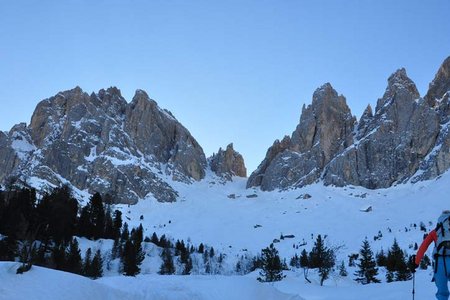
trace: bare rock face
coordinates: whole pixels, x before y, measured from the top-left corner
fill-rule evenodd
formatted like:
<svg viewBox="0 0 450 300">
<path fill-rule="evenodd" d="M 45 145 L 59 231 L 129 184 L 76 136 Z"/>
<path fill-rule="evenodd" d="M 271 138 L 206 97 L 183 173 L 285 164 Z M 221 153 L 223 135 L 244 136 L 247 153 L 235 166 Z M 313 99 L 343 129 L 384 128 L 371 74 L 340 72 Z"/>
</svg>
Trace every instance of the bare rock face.
<svg viewBox="0 0 450 300">
<path fill-rule="evenodd" d="M 343 96 L 339 96 L 328 82 L 314 92 L 312 104 L 307 107 L 303 107 L 299 125 L 293 133 L 291 138 L 285 138 L 282 143 L 276 142 L 268 152 L 265 159 L 258 169 L 250 176 L 247 186 L 260 186 L 264 190 L 271 190 L 279 188 L 299 187 L 310 184 L 319 179 L 324 168 L 335 155 L 341 152 L 352 143 L 355 120 L 350 111 Z"/>
<path fill-rule="evenodd" d="M 340 186 L 349 184 L 363 186 L 369 188 L 383 188 L 388 187 L 395 183 L 401 183 L 412 177 L 418 169 L 421 162 L 433 147 L 439 132 L 439 124 L 438 115 L 420 96 L 413 82 L 408 78 L 404 69 L 400 69 L 389 77 L 387 89 L 382 98 L 378 100 L 375 114 L 371 119 L 370 112 L 365 112 L 359 125 L 355 143 L 333 159 L 327 167 L 323 178 L 325 184 L 332 184 Z"/>
<path fill-rule="evenodd" d="M 302 186 L 321 180 L 327 185 L 345 186 L 350 184 L 373 189 L 390 187 L 395 184 L 409 181 L 413 182 L 435 178 L 450 169 L 450 56 L 443 63 L 431 84 L 425 98 L 421 98 L 413 81 L 408 78 L 405 69 L 399 69 L 388 78 L 388 83 L 385 93 L 377 102 L 375 112 L 368 106 L 356 125 L 343 97 L 338 95 L 327 83 L 314 93 L 312 104 L 303 108 L 300 123 L 290 138 L 286 137 L 282 142 L 276 141 L 268 151 L 266 157 L 259 167 L 249 178 L 247 187 L 260 186 L 262 190 L 283 189 Z"/>
<path fill-rule="evenodd" d="M 217 154 L 213 154 L 213 156 L 208 159 L 210 166 L 211 170 L 219 176 L 223 177 L 230 180 L 233 176 L 246 177 L 247 173 L 244 161 L 242 155 L 235 151 L 231 142 L 226 148 L 226 150 L 222 150 L 222 148 L 220 148 Z"/>
<path fill-rule="evenodd" d="M 448 57 L 442 64 L 439 69 L 433 81 L 430 83 L 428 92 L 424 98 L 431 105 L 429 106 L 434 106 L 441 101 L 442 97 L 450 90 L 450 57 Z"/>
<path fill-rule="evenodd" d="M 429 89 L 425 97 L 426 101 L 431 105 L 433 105 L 436 111 L 439 115 L 439 120 L 440 130 L 433 148 L 420 165 L 420 169 L 415 175 L 411 182 L 415 182 L 435 178 L 450 169 L 450 56 L 443 63 L 439 69 L 434 79 L 429 85 Z"/>
<path fill-rule="evenodd" d="M 254 172 L 250 176 L 247 182 L 247 188 L 257 186 L 261 186 L 267 170 L 275 158 L 289 148 L 291 140 L 289 136 L 285 136 L 282 141 L 276 140 L 273 144 L 267 151 L 265 158 Z"/>
<path fill-rule="evenodd" d="M 55 96 L 42 101 L 38 104 L 28 127 L 24 124 L 17 125 L 6 135 L 0 133 L 0 182 L 11 176 L 20 176 L 24 180 L 35 186 L 45 182 L 51 185 L 70 184 L 77 189 L 111 194 L 117 202 L 134 203 L 148 195 L 152 195 L 159 201 L 169 202 L 177 200 L 177 193 L 167 182 L 167 175 L 176 180 L 188 182 L 202 179 L 205 173 L 206 159 L 202 149 L 186 129 L 169 112 L 162 109 L 142 91 L 138 91 L 129 105 L 115 86 L 89 95 L 77 87 L 71 90 L 59 93 Z"/>
</svg>

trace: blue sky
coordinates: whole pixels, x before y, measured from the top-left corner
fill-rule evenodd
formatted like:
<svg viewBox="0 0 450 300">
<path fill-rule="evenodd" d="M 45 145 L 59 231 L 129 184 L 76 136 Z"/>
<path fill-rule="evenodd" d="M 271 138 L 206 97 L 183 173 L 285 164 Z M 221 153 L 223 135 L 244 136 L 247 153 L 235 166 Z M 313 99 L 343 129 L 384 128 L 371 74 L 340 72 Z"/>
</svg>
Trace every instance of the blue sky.
<svg viewBox="0 0 450 300">
<path fill-rule="evenodd" d="M 170 110 L 190 131 L 203 147 L 207 156 L 233 141 L 237 151 L 242 153 L 250 172 L 254 170 L 264 157 L 267 149 L 274 141 L 292 133 L 298 123 L 302 105 L 310 103 L 314 89 L 329 81 L 337 91 L 345 96 L 353 113 L 358 119 L 369 102 L 374 107 L 377 99 L 385 92 L 387 76 L 404 66 L 423 96 L 441 63 L 450 53 L 450 0 L 410 1 L 381 0 L 319 1 L 232 1 L 103 1 L 19 1 L 4 1 L 0 2 L 0 130 L 8 131 L 14 123 L 29 122 L 36 103 L 61 91 L 79 86 L 88 93 L 112 86 L 120 88 L 125 98 L 130 101 L 136 89 L 143 89 L 164 108 Z"/>
</svg>

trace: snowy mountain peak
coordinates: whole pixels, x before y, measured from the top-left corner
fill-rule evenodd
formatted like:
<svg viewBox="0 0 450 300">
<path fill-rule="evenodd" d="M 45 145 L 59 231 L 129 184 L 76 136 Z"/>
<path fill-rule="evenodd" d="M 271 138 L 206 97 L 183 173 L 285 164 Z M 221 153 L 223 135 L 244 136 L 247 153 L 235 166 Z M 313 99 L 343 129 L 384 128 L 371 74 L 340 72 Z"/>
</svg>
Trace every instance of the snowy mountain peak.
<svg viewBox="0 0 450 300">
<path fill-rule="evenodd" d="M 143 91 L 138 91 L 129 105 L 115 86 L 89 95 L 77 87 L 70 90 L 61 92 L 50 98 L 43 100 L 37 105 L 29 126 L 23 124 L 15 125 L 7 137 L 0 137 L 0 183 L 13 176 L 38 187 L 69 184 L 79 191 L 109 193 L 119 202 L 133 203 L 150 195 L 160 201 L 176 201 L 177 193 L 169 184 L 172 180 L 187 182 L 201 179 L 205 176 L 206 159 L 202 149 L 186 128 L 181 125 L 171 114 L 161 108 Z"/>
<path fill-rule="evenodd" d="M 282 148 L 278 143 L 268 149 L 266 157 L 258 168 L 249 178 L 247 186 L 260 186 L 263 190 L 284 189 L 303 186 L 321 180 L 327 185 L 343 186 L 348 184 L 362 186 L 373 189 L 389 187 L 397 183 L 405 182 L 411 179 L 420 180 L 433 178 L 450 168 L 447 145 L 450 138 L 448 125 L 450 120 L 450 106 L 447 92 L 450 88 L 449 70 L 450 66 L 450 59 L 447 59 L 441 67 L 432 85 L 433 90 L 427 94 L 435 98 L 442 97 L 437 108 L 430 106 L 428 102 L 421 98 L 414 82 L 408 77 L 405 69 L 401 68 L 389 76 L 384 96 L 379 99 L 374 114 L 371 107 L 367 107 L 358 124 L 355 120 L 346 104 L 344 97 L 339 95 L 328 82 L 314 92 L 312 103 L 302 109 L 300 121 L 289 142 Z"/>
</svg>

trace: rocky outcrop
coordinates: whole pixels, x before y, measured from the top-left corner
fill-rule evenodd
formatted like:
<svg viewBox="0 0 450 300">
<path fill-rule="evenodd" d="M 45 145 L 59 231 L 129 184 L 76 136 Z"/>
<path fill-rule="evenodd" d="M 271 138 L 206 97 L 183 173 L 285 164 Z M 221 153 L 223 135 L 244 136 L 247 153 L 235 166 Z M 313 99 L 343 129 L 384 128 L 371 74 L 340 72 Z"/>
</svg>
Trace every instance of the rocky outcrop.
<svg viewBox="0 0 450 300">
<path fill-rule="evenodd" d="M 439 130 L 438 114 L 420 96 L 414 83 L 408 78 L 405 69 L 400 69 L 389 77 L 387 89 L 382 98 L 378 100 L 374 116 L 370 118 L 370 113 L 365 114 L 364 122 L 360 123 L 354 144 L 332 160 L 327 167 L 323 177 L 325 184 L 332 184 L 340 186 L 349 184 L 363 186 L 369 188 L 383 188 L 388 187 L 397 182 L 404 182 L 413 176 L 419 168 L 420 163 L 429 152 L 435 143 Z"/>
<path fill-rule="evenodd" d="M 201 179 L 205 176 L 206 159 L 202 149 L 191 135 L 187 129 L 182 126 L 170 112 L 162 109 L 142 91 L 138 90 L 131 103 L 127 103 L 118 89 L 114 87 L 89 95 L 77 87 L 71 90 L 60 93 L 39 103 L 27 128 L 25 124 L 16 125 L 7 135 L 0 135 L 0 181 L 10 176 L 18 176 L 33 185 L 44 182 L 50 185 L 71 184 L 75 189 L 112 194 L 117 202 L 134 203 L 148 195 L 153 195 L 158 201 L 176 201 L 177 193 L 168 183 L 168 175 L 174 180 L 188 182 Z"/>
<path fill-rule="evenodd" d="M 450 57 L 448 57 L 442 64 L 439 69 L 433 81 L 430 83 L 428 91 L 424 98 L 431 105 L 429 106 L 434 106 L 441 101 L 442 97 L 450 90 Z M 447 96 L 448 98 L 448 93 Z"/>
<path fill-rule="evenodd" d="M 299 125 L 293 133 L 291 138 L 286 137 L 281 143 L 277 141 L 268 152 L 263 162 L 250 177 L 246 187 L 259 186 L 264 190 L 271 190 L 279 188 L 298 187 L 311 183 L 319 179 L 323 169 L 336 154 L 341 152 L 352 143 L 353 139 L 352 133 L 354 128 L 355 120 L 350 111 L 343 96 L 338 95 L 328 82 L 314 92 L 312 104 L 307 107 L 303 107 Z"/>
<path fill-rule="evenodd" d="M 408 78 L 405 69 L 399 69 L 388 78 L 388 83 L 385 93 L 378 101 L 374 113 L 369 104 L 357 124 L 346 105 L 344 96 L 338 96 L 328 83 L 314 93 L 312 104 L 302 110 L 300 122 L 291 138 L 285 138 L 284 143 L 275 142 L 258 168 L 249 178 L 247 187 L 258 186 L 265 190 L 299 187 L 321 179 L 327 185 L 343 186 L 348 184 L 362 186 L 373 189 L 389 187 L 397 183 L 435 178 L 450 168 L 450 58 L 447 58 L 440 68 L 425 97 L 421 98 L 413 81 Z"/>
<path fill-rule="evenodd" d="M 416 182 L 422 180 L 432 179 L 442 174 L 450 168 L 450 57 L 448 57 L 440 67 L 434 79 L 430 84 L 429 89 L 425 97 L 426 101 L 431 105 L 433 105 L 436 111 L 439 115 L 439 120 L 440 130 L 433 148 L 421 164 L 419 170 L 412 180 L 412 182 Z"/>
<path fill-rule="evenodd" d="M 246 177 L 247 173 L 244 161 L 242 155 L 235 151 L 232 143 L 227 146 L 225 150 L 219 149 L 218 153 L 213 155 L 208 159 L 211 170 L 217 175 L 225 178 L 231 180 L 232 176 Z"/>
</svg>

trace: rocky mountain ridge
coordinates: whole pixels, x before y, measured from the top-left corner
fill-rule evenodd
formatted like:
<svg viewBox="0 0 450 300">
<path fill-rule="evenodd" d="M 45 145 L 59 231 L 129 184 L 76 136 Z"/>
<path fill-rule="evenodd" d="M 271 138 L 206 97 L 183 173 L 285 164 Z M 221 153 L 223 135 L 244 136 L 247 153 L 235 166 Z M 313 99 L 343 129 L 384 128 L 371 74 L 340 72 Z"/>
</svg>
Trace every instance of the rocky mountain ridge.
<svg viewBox="0 0 450 300">
<path fill-rule="evenodd" d="M 277 140 L 267 152 L 266 157 L 256 170 L 249 177 L 247 187 L 260 187 L 264 190 L 284 189 L 303 186 L 321 180 L 327 185 L 343 186 L 348 185 L 356 185 L 372 189 L 389 187 L 409 180 L 413 182 L 435 178 L 450 168 L 449 98 L 450 94 L 450 57 L 444 61 L 433 80 L 425 97 L 421 97 L 414 83 L 407 75 L 405 69 L 399 69 L 388 78 L 388 85 L 383 96 L 377 102 L 375 112 L 368 106 L 358 122 L 351 114 L 344 97 L 336 92 L 328 82 L 314 92 L 312 103 L 307 108 L 303 107 L 299 125 L 290 137 L 286 136 L 281 142 Z"/>
<path fill-rule="evenodd" d="M 117 88 L 113 87 L 89 95 L 77 87 L 40 102 L 35 109 L 29 127 L 24 123 L 15 126 L 7 133 L 0 132 L 0 183 L 5 184 L 13 178 L 37 187 L 44 185 L 57 186 L 67 183 L 79 190 L 95 191 L 111 195 L 116 202 L 134 203 L 150 194 L 159 201 L 170 202 L 177 200 L 177 191 L 170 186 L 171 181 L 191 182 L 204 179 L 207 162 L 203 149 L 185 127 L 179 123 L 169 111 L 162 109 L 143 90 L 137 90 L 131 102 L 127 103 Z"/>
<path fill-rule="evenodd" d="M 142 90 L 137 90 L 131 102 L 124 100 L 119 89 L 112 87 L 89 95 L 77 87 L 39 102 L 28 126 L 24 123 L 16 125 L 8 132 L 0 132 L 0 184 L 5 185 L 14 179 L 39 188 L 68 184 L 78 190 L 108 194 L 117 202 L 134 203 L 150 195 L 163 202 L 175 202 L 179 193 L 172 187 L 174 180 L 188 183 L 204 179 L 209 167 L 218 177 L 229 180 L 234 176 L 246 177 L 247 173 L 242 155 L 235 151 L 232 143 L 207 159 L 200 145 L 184 126 L 168 111 L 163 109 Z M 303 106 L 299 123 L 291 135 L 275 141 L 267 151 L 265 158 L 248 179 L 247 187 L 259 187 L 263 190 L 298 188 L 321 180 L 326 185 L 356 185 L 372 189 L 383 188 L 409 181 L 414 182 L 435 178 L 450 169 L 450 56 L 441 65 L 425 96 L 421 97 L 413 81 L 408 77 L 405 69 L 399 69 L 389 77 L 386 90 L 377 103 L 374 111 L 369 104 L 358 121 L 352 114 L 344 96 L 338 94 L 328 82 L 314 92 L 311 105 Z"/>
</svg>

